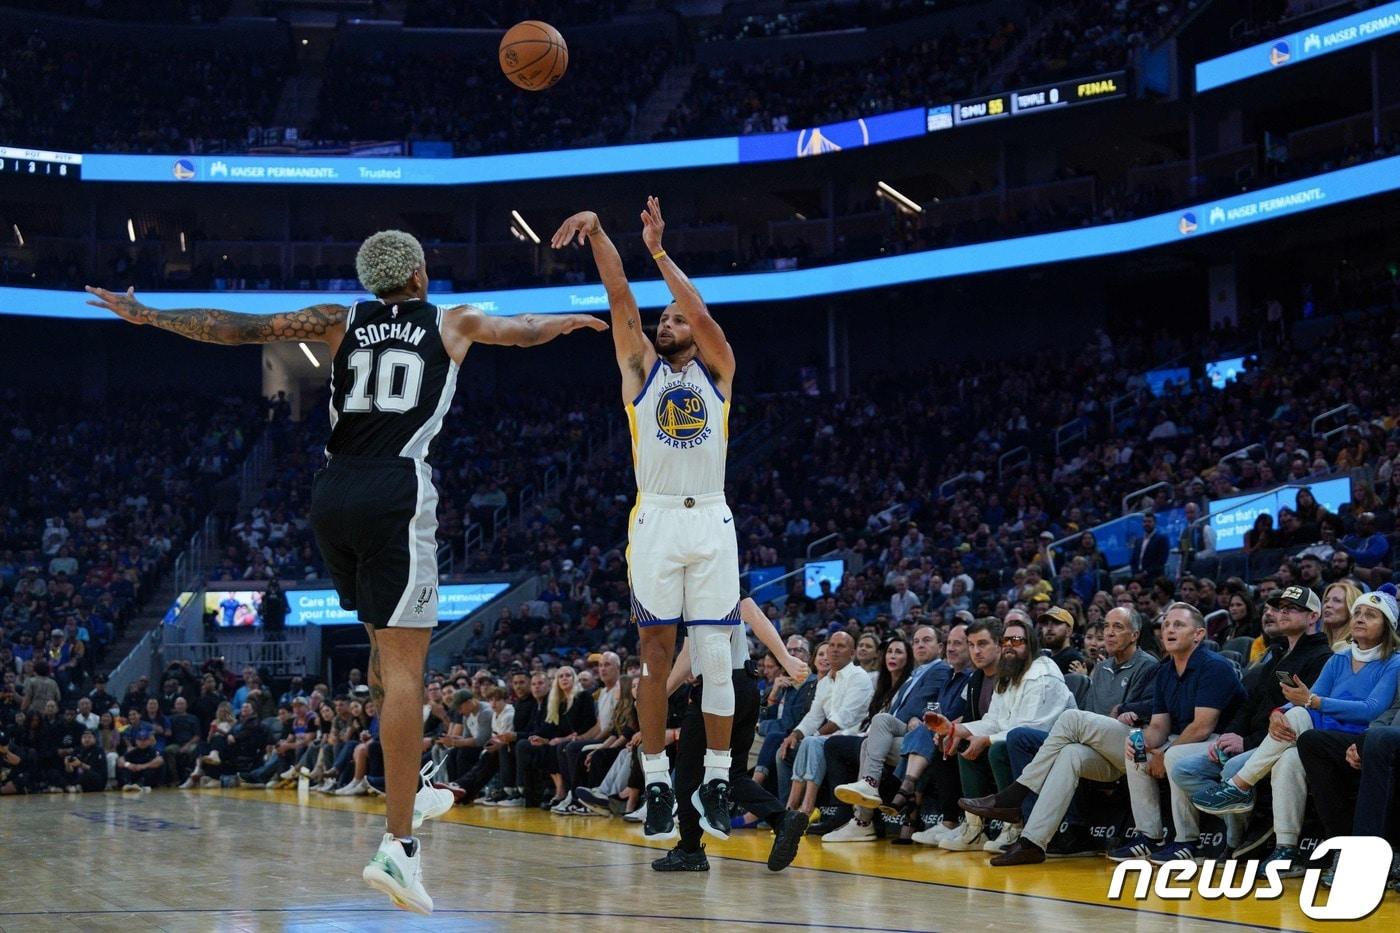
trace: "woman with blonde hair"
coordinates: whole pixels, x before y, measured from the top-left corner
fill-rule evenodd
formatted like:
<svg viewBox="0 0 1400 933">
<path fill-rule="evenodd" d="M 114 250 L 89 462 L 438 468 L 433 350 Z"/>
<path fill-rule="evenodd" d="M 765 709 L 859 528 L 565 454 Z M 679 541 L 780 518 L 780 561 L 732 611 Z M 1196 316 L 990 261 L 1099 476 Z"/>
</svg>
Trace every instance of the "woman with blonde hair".
<svg viewBox="0 0 1400 933">
<path fill-rule="evenodd" d="M 236 724 L 230 701 L 222 701 L 218 706 L 204 742 L 199 746 L 195 767 L 187 779 L 180 785 L 180 789 L 192 789 L 198 787 L 210 787 L 219 785 L 219 780 L 206 777 L 203 771 L 203 766 L 206 762 L 212 765 L 222 764 L 221 751 L 227 751 L 227 738 Z"/>
<path fill-rule="evenodd" d="M 1352 606 L 1362 594 L 1360 588 L 1352 580 L 1339 580 L 1328 585 L 1323 594 L 1322 609 L 1319 619 L 1320 629 L 1327 637 L 1329 645 L 1336 651 L 1345 648 L 1348 644 Z"/>
<path fill-rule="evenodd" d="M 554 785 L 554 795 L 549 804 L 549 809 L 560 806 L 566 802 L 566 789 L 559 765 L 557 749 L 592 728 L 596 721 L 596 709 L 592 695 L 581 689 L 575 671 L 569 665 L 561 665 L 555 672 L 546 704 L 544 720 L 536 734 L 528 739 L 530 745 L 540 751 L 526 760 L 527 769 L 539 768 L 549 775 Z M 517 779 L 526 780 L 524 775 Z"/>
</svg>

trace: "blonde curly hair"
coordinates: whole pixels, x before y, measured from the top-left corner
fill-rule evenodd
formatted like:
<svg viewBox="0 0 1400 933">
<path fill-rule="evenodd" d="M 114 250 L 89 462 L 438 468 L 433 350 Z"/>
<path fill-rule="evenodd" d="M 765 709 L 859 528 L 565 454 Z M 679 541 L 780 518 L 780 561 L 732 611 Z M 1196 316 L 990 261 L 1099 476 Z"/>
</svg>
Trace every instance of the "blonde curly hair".
<svg viewBox="0 0 1400 933">
<path fill-rule="evenodd" d="M 356 255 L 356 271 L 361 284 L 374 295 L 382 295 L 403 287 L 416 270 L 425 266 L 424 252 L 418 240 L 410 234 L 399 230 L 387 230 L 373 234 L 362 243 Z"/>
</svg>

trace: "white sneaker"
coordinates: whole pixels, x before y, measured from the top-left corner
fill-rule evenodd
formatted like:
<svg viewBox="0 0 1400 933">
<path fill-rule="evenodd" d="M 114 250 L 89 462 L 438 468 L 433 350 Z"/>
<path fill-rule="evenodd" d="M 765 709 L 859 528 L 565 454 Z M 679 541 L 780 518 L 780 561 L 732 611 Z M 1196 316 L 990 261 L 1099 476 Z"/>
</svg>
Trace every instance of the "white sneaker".
<svg viewBox="0 0 1400 933">
<path fill-rule="evenodd" d="M 128 783 L 121 788 L 123 793 L 140 793 L 141 789 L 140 785 L 133 783 Z"/>
<path fill-rule="evenodd" d="M 334 791 L 336 787 L 336 782 L 335 778 L 327 778 L 312 790 L 316 792 L 324 794 L 328 794 Z"/>
<path fill-rule="evenodd" d="M 956 830 L 944 834 L 938 841 L 938 847 L 952 851 L 972 851 L 981 849 L 982 845 L 986 841 L 983 829 L 983 823 L 980 817 L 969 814 L 966 821 Z"/>
<path fill-rule="evenodd" d="M 855 806 L 859 806 L 873 809 L 879 807 L 883 803 L 876 788 L 872 787 L 866 780 L 859 778 L 852 782 L 838 786 L 832 791 L 839 801 Z"/>
<path fill-rule="evenodd" d="M 215 766 L 222 764 L 220 754 L 217 750 L 213 750 L 201 757 L 200 761 L 205 764 Z"/>
<path fill-rule="evenodd" d="M 823 843 L 835 843 L 875 841 L 877 837 L 872 823 L 861 825 L 856 820 L 852 819 L 840 827 L 820 837 Z M 865 784 L 863 780 L 858 783 Z"/>
<path fill-rule="evenodd" d="M 983 844 L 983 851 L 999 854 L 1020 838 L 1022 827 L 1018 824 L 1003 824 L 1001 833 L 993 840 L 989 840 Z"/>
<path fill-rule="evenodd" d="M 573 803 L 573 797 L 572 792 L 567 792 L 564 797 L 555 807 L 551 808 L 550 812 L 557 814 L 565 814 L 569 812 L 569 808 Z"/>
<path fill-rule="evenodd" d="M 149 786 L 143 785 L 140 788 L 140 793 L 145 794 L 151 793 L 153 789 Z"/>
<path fill-rule="evenodd" d="M 282 772 L 277 778 L 281 781 L 295 781 L 298 771 L 297 766 L 292 766 Z"/>
<path fill-rule="evenodd" d="M 404 851 L 403 845 L 391 834 L 386 832 L 376 853 L 362 871 L 362 879 L 372 888 L 388 895 L 395 907 L 424 915 L 430 915 L 433 910 L 433 901 L 423 887 L 421 877 L 422 846 L 420 841 L 414 856 L 410 857 Z"/>
<path fill-rule="evenodd" d="M 368 783 L 363 779 L 359 779 L 351 782 L 345 786 L 331 792 L 334 796 L 360 796 L 368 793 Z"/>
<path fill-rule="evenodd" d="M 191 774 L 184 782 L 180 784 L 178 789 L 191 789 L 196 788 L 199 784 L 200 776 Z"/>
<path fill-rule="evenodd" d="M 198 786 L 202 789 L 207 789 L 218 788 L 222 786 L 219 779 L 204 776 L 200 778 Z"/>
<path fill-rule="evenodd" d="M 449 811 L 455 803 L 455 798 L 450 790 L 435 788 L 426 784 L 417 791 L 414 804 L 412 828 L 416 831 L 426 820 L 440 817 Z"/>
<path fill-rule="evenodd" d="M 940 841 L 942 825 L 940 822 L 934 826 L 919 832 L 914 833 L 911 837 L 912 841 L 919 844 L 938 847 Z"/>
<path fill-rule="evenodd" d="M 386 797 L 387 795 L 385 791 L 381 790 L 373 784 L 366 780 L 365 785 L 365 790 L 369 795 L 379 797 Z"/>
<path fill-rule="evenodd" d="M 645 821 L 646 813 L 646 805 L 644 803 L 632 812 L 624 814 L 623 819 L 629 822 L 641 823 Z"/>
</svg>

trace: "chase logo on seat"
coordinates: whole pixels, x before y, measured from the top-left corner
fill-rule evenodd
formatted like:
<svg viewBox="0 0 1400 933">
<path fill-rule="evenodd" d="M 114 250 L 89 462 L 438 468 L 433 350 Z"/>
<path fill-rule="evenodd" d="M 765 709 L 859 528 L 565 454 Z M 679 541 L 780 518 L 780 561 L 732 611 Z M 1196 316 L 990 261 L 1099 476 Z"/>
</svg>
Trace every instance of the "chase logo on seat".
<svg viewBox="0 0 1400 933">
<path fill-rule="evenodd" d="M 691 447 L 703 442 L 710 434 L 707 409 L 703 398 L 695 388 L 685 383 L 679 383 L 662 392 L 657 404 L 656 417 L 658 428 L 657 439 L 675 447 Z"/>
</svg>

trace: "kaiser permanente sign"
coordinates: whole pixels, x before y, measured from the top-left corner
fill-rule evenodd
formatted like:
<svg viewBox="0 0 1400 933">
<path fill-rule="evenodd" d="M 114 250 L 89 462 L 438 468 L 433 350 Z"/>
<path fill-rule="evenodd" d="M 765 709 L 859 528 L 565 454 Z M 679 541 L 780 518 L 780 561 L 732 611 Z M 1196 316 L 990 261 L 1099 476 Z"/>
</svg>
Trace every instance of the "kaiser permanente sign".
<svg viewBox="0 0 1400 933">
<path fill-rule="evenodd" d="M 1391 2 L 1361 13 L 1351 15 L 1222 56 L 1201 62 L 1195 66 L 1196 90 L 1202 92 L 1290 65 L 1392 35 L 1400 35 L 1400 2 Z"/>
<path fill-rule="evenodd" d="M 797 270 L 700 277 L 695 282 L 711 305 L 775 302 L 1110 255 L 1157 247 L 1400 189 L 1400 156 L 1395 156 L 1188 208 L 1123 222 Z M 566 285 L 481 292 L 434 294 L 434 301 L 446 305 L 470 303 L 491 314 L 544 313 L 605 310 L 608 302 L 603 287 Z M 219 307 L 242 313 L 276 313 L 316 303 L 349 303 L 364 296 L 352 291 L 326 292 L 224 291 L 144 293 L 142 297 L 156 307 Z M 107 319 L 111 316 L 87 305 L 85 292 L 0 287 L 0 313 L 82 319 Z M 663 280 L 632 282 L 638 306 L 662 309 L 671 299 Z M 97 283 L 120 289 L 128 283 L 113 281 Z"/>
</svg>

